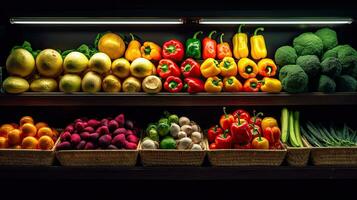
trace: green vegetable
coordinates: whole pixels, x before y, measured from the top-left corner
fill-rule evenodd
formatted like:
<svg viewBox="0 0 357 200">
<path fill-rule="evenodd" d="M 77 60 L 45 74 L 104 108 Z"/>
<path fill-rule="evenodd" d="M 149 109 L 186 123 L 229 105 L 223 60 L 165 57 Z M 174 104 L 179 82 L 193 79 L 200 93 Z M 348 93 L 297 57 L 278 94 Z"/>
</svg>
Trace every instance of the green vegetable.
<svg viewBox="0 0 357 200">
<path fill-rule="evenodd" d="M 159 125 L 160 123 L 164 123 L 169 124 L 169 120 L 166 118 L 162 118 L 158 121 Z"/>
<path fill-rule="evenodd" d="M 159 141 L 159 135 L 157 130 L 156 129 L 152 129 L 147 132 L 147 137 L 148 137 L 154 141 Z"/>
<path fill-rule="evenodd" d="M 315 34 L 310 32 L 306 32 L 301 34 L 295 38 L 294 38 L 293 42 L 293 46 L 299 56 L 306 55 L 315 55 L 319 56 L 322 55 L 323 49 L 323 43 L 321 39 L 316 35 Z"/>
<path fill-rule="evenodd" d="M 164 138 L 160 143 L 160 149 L 176 149 L 176 142 L 172 137 L 168 136 Z"/>
<path fill-rule="evenodd" d="M 294 147 L 299 147 L 300 145 L 297 139 L 295 134 L 295 130 L 294 126 L 295 124 L 294 119 L 294 115 L 293 111 L 290 111 L 289 114 L 289 140 L 290 144 Z"/>
<path fill-rule="evenodd" d="M 325 75 L 321 75 L 319 79 L 317 91 L 327 93 L 332 93 L 336 91 L 336 84 L 334 80 L 329 77 Z"/>
<path fill-rule="evenodd" d="M 349 45 L 342 45 L 337 51 L 337 57 L 340 61 L 342 65 L 342 69 L 343 73 L 348 73 L 352 70 L 357 67 L 357 51 Z"/>
<path fill-rule="evenodd" d="M 294 131 L 296 140 L 299 146 L 299 147 L 303 147 L 301 136 L 300 129 L 300 115 L 299 111 L 296 111 L 293 113 L 294 117 Z"/>
<path fill-rule="evenodd" d="M 281 138 L 283 143 L 286 143 L 289 137 L 288 131 L 289 119 L 289 112 L 287 108 L 283 108 L 281 112 L 281 131 L 282 133 Z"/>
<path fill-rule="evenodd" d="M 308 83 L 308 77 L 307 75 L 302 68 L 298 65 L 286 65 L 281 69 L 279 74 L 279 78 L 282 83 L 282 86 L 284 90 L 290 93 L 296 93 L 303 92 L 306 90 Z"/>
<path fill-rule="evenodd" d="M 321 69 L 322 74 L 328 75 L 329 76 L 333 78 L 340 75 L 342 70 L 342 66 L 340 62 L 337 58 L 329 57 L 331 58 L 327 58 L 321 62 L 322 71 Z"/>
<path fill-rule="evenodd" d="M 282 66 L 294 64 L 296 63 L 297 56 L 298 57 L 296 52 L 294 48 L 290 46 L 283 46 L 279 48 L 278 48 L 275 53 L 275 61 L 277 65 L 281 67 Z"/>
<path fill-rule="evenodd" d="M 324 59 L 332 57 L 334 58 L 338 58 L 338 49 L 341 48 L 342 45 L 340 45 L 336 47 L 325 52 L 322 57 L 322 60 L 326 60 Z"/>
<path fill-rule="evenodd" d="M 343 75 L 336 78 L 337 91 L 342 92 L 355 92 L 357 88 L 357 80 L 351 76 L 347 75 Z"/>
<path fill-rule="evenodd" d="M 297 58 L 296 63 L 298 65 L 303 69 L 310 79 L 311 78 L 315 77 L 320 73 L 321 69 L 321 66 L 319 58 L 315 55 L 304 55 L 306 56 L 301 56 Z"/>
<path fill-rule="evenodd" d="M 160 136 L 163 137 L 169 134 L 170 129 L 170 125 L 167 124 L 169 123 L 159 123 L 157 127 L 157 131 Z"/>
<path fill-rule="evenodd" d="M 333 30 L 329 28 L 324 28 L 317 30 L 315 33 L 322 41 L 325 52 L 327 50 L 329 50 L 337 46 L 338 45 L 338 41 L 336 32 Z"/>
<path fill-rule="evenodd" d="M 146 133 L 148 133 L 151 129 L 155 129 L 156 130 L 157 129 L 157 125 L 154 123 L 150 123 L 146 129 Z"/>
<path fill-rule="evenodd" d="M 170 123 L 174 123 L 178 124 L 179 120 L 179 117 L 177 115 L 173 114 L 171 114 L 168 118 L 169 123 L 172 124 Z"/>
</svg>

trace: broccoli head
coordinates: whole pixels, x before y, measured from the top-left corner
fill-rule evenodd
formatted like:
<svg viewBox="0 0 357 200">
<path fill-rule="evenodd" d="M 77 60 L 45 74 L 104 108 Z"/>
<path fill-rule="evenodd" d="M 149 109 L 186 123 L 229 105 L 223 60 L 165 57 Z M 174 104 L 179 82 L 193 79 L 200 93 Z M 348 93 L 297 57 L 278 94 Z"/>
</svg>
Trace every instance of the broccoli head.
<svg viewBox="0 0 357 200">
<path fill-rule="evenodd" d="M 278 48 L 275 53 L 275 61 L 278 66 L 283 66 L 291 64 L 295 64 L 297 58 L 297 54 L 294 48 L 290 46 L 283 46 L 279 48 Z"/>
<path fill-rule="evenodd" d="M 337 55 L 342 65 L 342 69 L 343 73 L 348 73 L 356 67 L 357 61 L 357 51 L 349 45 L 343 45 L 338 48 Z"/>
<path fill-rule="evenodd" d="M 337 46 L 338 45 L 338 41 L 336 32 L 333 30 L 329 28 L 323 28 L 318 30 L 314 33 L 322 40 L 324 51 L 329 50 Z"/>
<path fill-rule="evenodd" d="M 318 57 L 315 55 L 304 55 L 306 56 L 301 56 L 297 58 L 296 63 L 297 65 L 301 66 L 301 67 L 309 77 L 310 78 L 312 78 L 316 76 L 320 73 L 321 67 L 320 61 Z"/>
<path fill-rule="evenodd" d="M 333 77 L 338 76 L 340 75 L 342 70 L 342 66 L 339 60 L 339 59 L 332 57 L 328 57 L 330 58 L 327 58 L 321 62 L 321 68 L 322 74 L 328 75 L 329 76 L 333 78 Z"/>
<path fill-rule="evenodd" d="M 352 92 L 356 91 L 357 87 L 357 80 L 351 76 L 347 75 L 341 75 L 343 76 L 339 76 L 334 80 L 336 80 L 337 90 L 337 91 L 342 92 Z"/>
<path fill-rule="evenodd" d="M 335 92 L 336 88 L 336 84 L 334 80 L 329 77 L 325 75 L 321 75 L 319 79 L 317 91 L 327 93 L 331 93 Z"/>
<path fill-rule="evenodd" d="M 293 45 L 296 51 L 299 56 L 306 55 L 315 55 L 319 56 L 322 55 L 323 49 L 323 43 L 321 39 L 316 35 L 315 34 L 310 32 L 305 32 L 307 33 L 303 33 L 296 37 L 293 41 Z"/>
<path fill-rule="evenodd" d="M 334 58 L 337 58 L 338 56 L 338 54 L 337 53 L 339 48 L 336 48 L 341 46 L 339 46 L 336 47 L 325 52 L 322 57 L 322 60 L 326 60 L 324 59 L 332 57 Z"/>
<path fill-rule="evenodd" d="M 308 83 L 308 76 L 304 71 L 299 65 L 286 65 L 280 70 L 279 74 L 279 78 L 282 83 L 282 86 L 284 90 L 290 93 L 297 93 L 306 91 Z"/>
</svg>

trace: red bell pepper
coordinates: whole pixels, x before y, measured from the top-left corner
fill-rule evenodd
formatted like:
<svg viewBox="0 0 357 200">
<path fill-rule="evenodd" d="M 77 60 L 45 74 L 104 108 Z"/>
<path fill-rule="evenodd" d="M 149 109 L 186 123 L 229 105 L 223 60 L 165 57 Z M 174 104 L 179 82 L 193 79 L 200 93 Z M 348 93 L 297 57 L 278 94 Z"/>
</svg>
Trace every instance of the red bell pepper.
<svg viewBox="0 0 357 200">
<path fill-rule="evenodd" d="M 218 125 L 214 125 L 216 126 L 211 126 L 213 127 L 209 128 L 207 133 L 208 141 L 211 143 L 215 141 L 215 139 L 218 135 L 223 133 L 223 132 L 222 128 L 218 127 Z"/>
<path fill-rule="evenodd" d="M 217 149 L 217 147 L 216 143 L 211 143 L 209 146 L 210 149 Z"/>
<path fill-rule="evenodd" d="M 164 86 L 165 90 L 172 93 L 179 92 L 182 90 L 183 86 L 183 84 L 180 78 L 178 77 L 173 76 L 169 76 L 166 80 L 164 84 Z"/>
<path fill-rule="evenodd" d="M 228 42 L 223 42 L 223 38 L 224 34 L 223 32 L 220 37 L 220 42 L 217 46 L 217 57 L 220 61 L 221 60 L 225 57 L 232 57 L 232 53 Z"/>
<path fill-rule="evenodd" d="M 260 126 L 251 124 L 249 124 L 249 130 L 251 133 L 253 137 L 254 138 L 259 136 L 260 134 L 261 136 L 262 131 Z"/>
<path fill-rule="evenodd" d="M 216 148 L 219 149 L 231 149 L 232 145 L 232 139 L 231 135 L 228 134 L 228 129 L 224 131 L 225 132 L 217 136 L 215 140 Z"/>
<path fill-rule="evenodd" d="M 233 123 L 230 128 L 230 129 L 232 136 L 233 143 L 243 145 L 250 143 L 252 136 L 251 132 L 249 130 L 249 126 L 246 120 L 244 119 L 240 119 L 238 114 L 238 118 L 237 122 Z"/>
<path fill-rule="evenodd" d="M 201 79 L 190 77 L 184 79 L 185 83 L 184 87 L 188 89 L 186 90 L 190 93 L 196 93 L 204 91 L 204 83 Z"/>
<path fill-rule="evenodd" d="M 233 115 L 229 114 L 226 113 L 226 107 L 223 107 L 223 112 L 225 113 L 221 116 L 220 121 L 220 126 L 221 126 L 223 130 L 229 129 L 230 128 L 232 123 L 234 123 L 235 119 L 234 119 Z"/>
<path fill-rule="evenodd" d="M 253 118 L 252 116 L 249 120 L 249 124 L 250 132 L 252 133 L 253 137 L 253 138 L 258 137 L 261 133 L 262 135 L 261 124 L 262 119 L 258 117 L 261 116 L 263 116 L 263 113 L 261 112 L 260 111 L 257 115 L 255 110 L 253 110 Z"/>
<path fill-rule="evenodd" d="M 184 77 L 195 77 L 199 78 L 201 76 L 200 65 L 200 64 L 191 58 L 187 58 L 181 65 L 181 71 Z"/>
<path fill-rule="evenodd" d="M 177 65 L 176 63 L 169 59 L 161 59 L 157 68 L 157 73 L 161 78 L 165 79 L 170 76 L 180 77 L 180 69 Z"/>
<path fill-rule="evenodd" d="M 244 145 L 236 144 L 233 145 L 234 149 L 251 149 L 252 147 L 251 143 L 248 143 Z"/>
<path fill-rule="evenodd" d="M 261 84 L 256 78 L 250 78 L 248 79 L 247 79 L 243 86 L 243 91 L 248 92 L 258 92 L 260 88 Z"/>
<path fill-rule="evenodd" d="M 202 42 L 203 50 L 202 56 L 205 61 L 208 58 L 216 58 L 216 50 L 217 42 L 213 39 L 211 38 L 214 33 L 216 33 L 216 31 L 212 31 L 209 35 L 209 36 L 204 38 Z"/>
<path fill-rule="evenodd" d="M 270 144 L 270 147 L 268 148 L 273 149 L 283 149 L 283 146 L 281 142 L 280 141 L 273 144 Z"/>
<path fill-rule="evenodd" d="M 167 41 L 163 44 L 162 53 L 163 57 L 169 59 L 176 61 L 180 61 L 183 59 L 184 55 L 184 46 L 179 40 L 173 39 L 168 41 Z"/>
<path fill-rule="evenodd" d="M 280 140 L 281 132 L 279 128 L 280 127 L 266 127 L 264 131 L 263 132 L 263 136 L 268 140 L 270 144 L 280 143 Z"/>
<path fill-rule="evenodd" d="M 241 119 L 243 119 L 247 121 L 247 123 L 250 119 L 250 115 L 246 110 L 242 109 L 239 109 L 235 111 L 231 114 L 233 115 L 235 119 L 238 119 L 238 117 Z"/>
</svg>

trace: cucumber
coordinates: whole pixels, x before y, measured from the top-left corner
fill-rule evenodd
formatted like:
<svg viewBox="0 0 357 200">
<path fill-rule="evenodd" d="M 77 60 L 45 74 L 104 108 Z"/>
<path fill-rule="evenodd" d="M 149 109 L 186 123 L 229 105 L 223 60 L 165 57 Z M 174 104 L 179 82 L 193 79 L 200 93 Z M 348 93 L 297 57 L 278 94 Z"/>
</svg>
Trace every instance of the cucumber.
<svg viewBox="0 0 357 200">
<path fill-rule="evenodd" d="M 293 111 L 290 111 L 289 114 L 289 140 L 292 146 L 294 147 L 298 147 L 300 146 L 296 139 L 295 135 L 294 122 L 294 118 Z"/>
<path fill-rule="evenodd" d="M 300 147 L 303 147 L 302 140 L 301 141 L 300 125 L 299 121 L 300 115 L 299 111 L 295 111 L 294 114 L 294 128 L 295 136 L 296 140 Z"/>
<path fill-rule="evenodd" d="M 288 127 L 289 121 L 289 112 L 287 108 L 283 108 L 281 112 L 281 123 L 282 133 L 281 138 L 283 143 L 286 143 L 288 140 L 289 136 L 288 132 L 289 126 Z"/>
</svg>

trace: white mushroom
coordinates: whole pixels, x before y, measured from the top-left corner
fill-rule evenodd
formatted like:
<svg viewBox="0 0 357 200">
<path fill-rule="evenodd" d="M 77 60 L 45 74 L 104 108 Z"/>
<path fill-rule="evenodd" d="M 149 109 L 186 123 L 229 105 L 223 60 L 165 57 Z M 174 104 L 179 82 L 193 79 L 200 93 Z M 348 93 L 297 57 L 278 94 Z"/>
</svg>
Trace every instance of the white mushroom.
<svg viewBox="0 0 357 200">
<path fill-rule="evenodd" d="M 181 131 L 178 133 L 178 137 L 179 139 L 187 137 L 187 134 L 185 132 Z"/>
<path fill-rule="evenodd" d="M 190 138 L 186 137 L 181 139 L 178 141 L 178 143 L 177 148 L 183 150 L 183 149 L 187 149 L 190 148 L 191 144 L 192 146 L 192 140 Z"/>
<path fill-rule="evenodd" d="M 170 130 L 170 134 L 171 134 L 173 138 L 178 138 L 178 134 L 180 131 L 180 127 L 179 125 L 175 123 L 171 123 Z"/>
<path fill-rule="evenodd" d="M 183 116 L 179 118 L 179 125 L 181 126 L 185 125 L 189 125 L 190 123 L 190 119 L 186 117 Z"/>
<path fill-rule="evenodd" d="M 193 143 L 198 144 L 202 141 L 202 134 L 199 132 L 194 132 L 191 134 L 191 138 L 193 142 Z"/>
<path fill-rule="evenodd" d="M 201 146 L 202 145 L 197 144 L 193 144 L 191 148 L 191 150 L 203 150 Z"/>
</svg>

